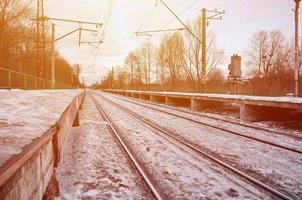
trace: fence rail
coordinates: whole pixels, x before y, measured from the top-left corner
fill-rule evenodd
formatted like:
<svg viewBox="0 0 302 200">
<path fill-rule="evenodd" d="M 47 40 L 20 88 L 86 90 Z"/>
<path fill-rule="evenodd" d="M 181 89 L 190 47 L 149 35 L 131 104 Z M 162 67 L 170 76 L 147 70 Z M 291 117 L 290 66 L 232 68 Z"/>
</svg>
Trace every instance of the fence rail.
<svg viewBox="0 0 302 200">
<path fill-rule="evenodd" d="M 54 82 L 50 80 L 32 75 L 12 70 L 6 68 L 0 67 L 0 88 L 3 89 L 51 89 L 53 84 L 55 89 L 63 89 L 72 88 L 72 85 L 70 84 L 65 83 L 61 82 Z"/>
</svg>

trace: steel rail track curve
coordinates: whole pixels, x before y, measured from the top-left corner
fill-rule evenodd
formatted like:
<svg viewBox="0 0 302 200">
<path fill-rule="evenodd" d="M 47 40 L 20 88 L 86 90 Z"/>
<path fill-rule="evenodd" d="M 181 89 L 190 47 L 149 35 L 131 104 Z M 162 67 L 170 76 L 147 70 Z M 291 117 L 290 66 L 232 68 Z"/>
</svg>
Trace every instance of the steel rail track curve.
<svg viewBox="0 0 302 200">
<path fill-rule="evenodd" d="M 89 95 L 93 101 L 97 108 L 99 112 L 106 121 L 108 124 L 111 130 L 114 135 L 118 140 L 121 145 L 130 159 L 147 185 L 152 192 L 152 193 L 157 200 L 162 200 L 162 197 L 156 188 L 148 177 L 148 176 L 144 171 L 127 146 L 120 136 L 118 132 L 111 121 L 111 120 L 105 113 L 97 101 L 93 96 L 94 95 L 90 94 Z"/>
<path fill-rule="evenodd" d="M 172 113 L 152 107 L 135 102 L 122 98 L 114 96 L 112 97 L 131 103 L 137 105 L 154 110 L 160 112 L 177 117 L 202 125 L 207 126 L 211 128 L 226 132 L 230 134 L 236 135 L 242 137 L 252 140 L 269 145 L 286 150 L 290 151 L 295 153 L 302 154 L 302 151 L 297 149 L 292 148 L 279 144 L 275 143 L 262 139 L 248 135 L 247 135 L 237 132 L 223 128 L 217 127 L 213 125 L 196 120 L 176 114 Z M 244 126 L 250 128 L 254 128 L 256 131 L 259 128 L 242 125 L 239 123 L 235 125 L 242 126 Z M 171 108 L 159 105 L 154 104 L 154 107 L 155 106 L 164 107 L 173 110 L 173 108 Z M 191 114 L 200 115 L 195 113 L 185 111 L 182 111 L 188 114 Z M 152 103 L 146 102 L 146 104 L 148 104 L 153 105 Z M 174 110 L 181 111 L 180 109 L 176 109 Z M 233 122 L 229 122 L 225 120 L 227 123 L 231 123 Z M 217 119 L 215 120 L 219 120 L 221 119 Z M 216 118 L 211 118 L 214 119 Z"/>
<path fill-rule="evenodd" d="M 166 135 L 171 138 L 198 153 L 212 161 L 227 169 L 241 177 L 260 188 L 265 190 L 276 197 L 286 200 L 292 200 L 292 198 L 287 196 L 284 194 L 267 185 L 252 177 L 239 170 L 209 154 L 199 148 L 195 147 L 193 144 L 183 140 L 173 134 L 165 130 L 161 127 L 156 124 L 146 120 L 143 116 L 141 116 L 122 106 L 110 100 L 109 99 L 97 94 L 99 97 L 110 103 L 118 108 L 122 110 L 129 115 L 133 117 L 144 124 L 148 125 L 149 126 L 162 133 L 162 135 Z"/>
</svg>

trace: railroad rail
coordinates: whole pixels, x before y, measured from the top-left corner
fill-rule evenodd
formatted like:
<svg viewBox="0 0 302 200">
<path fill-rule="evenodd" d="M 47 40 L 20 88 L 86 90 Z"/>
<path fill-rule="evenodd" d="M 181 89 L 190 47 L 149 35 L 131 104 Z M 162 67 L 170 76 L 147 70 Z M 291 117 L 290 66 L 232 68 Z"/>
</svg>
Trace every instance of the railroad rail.
<svg viewBox="0 0 302 200">
<path fill-rule="evenodd" d="M 119 90 L 109 89 L 103 91 L 106 91 L 117 94 L 145 99 L 156 102 L 161 102 L 170 105 L 184 105 L 190 107 L 195 111 L 201 111 L 210 108 L 214 108 L 221 107 L 225 105 L 235 105 L 240 108 L 240 119 L 243 121 L 252 121 L 275 120 L 282 119 L 302 110 L 302 98 L 286 97 L 270 97 L 258 96 L 238 95 L 222 94 L 200 93 L 169 92 L 142 91 L 132 90 Z M 274 115 L 271 115 L 273 111 Z"/>
<path fill-rule="evenodd" d="M 203 117 L 210 119 L 218 120 L 236 125 L 240 125 L 245 127 L 268 132 L 276 134 L 285 135 L 289 135 L 289 133 L 284 131 L 274 130 L 262 127 L 257 126 L 253 126 L 243 122 L 238 122 L 233 120 L 229 120 L 224 118 L 220 118 L 213 116 L 208 116 L 210 115 L 190 111 L 177 108 L 178 107 L 172 107 L 167 105 L 156 103 L 154 103 L 150 101 L 142 100 L 137 98 L 129 97 L 128 95 L 128 98 L 135 99 L 135 101 L 138 101 L 143 103 L 160 107 L 164 108 L 171 109 L 188 114 Z M 124 99 L 116 96 L 121 96 L 119 95 L 113 94 L 115 96 L 120 99 Z M 297 137 L 297 139 L 302 139 L 302 137 Z M 297 136 L 290 135 L 290 136 L 295 137 Z M 109 92 L 107 92 L 108 93 L 109 95 Z M 111 94 L 113 93 L 110 93 Z"/>
<path fill-rule="evenodd" d="M 138 171 L 149 188 L 152 192 L 152 193 L 157 200 L 162 200 L 162 197 L 155 187 L 152 182 L 148 176 L 148 174 L 144 172 L 143 168 L 140 165 L 133 154 L 127 146 L 125 142 L 124 142 L 116 128 L 114 126 L 109 116 L 107 116 L 105 112 L 104 112 L 99 104 L 92 94 L 89 94 L 89 95 L 93 101 L 102 117 L 105 119 L 109 126 L 112 132 L 117 139 L 128 156 Z"/>
<path fill-rule="evenodd" d="M 147 125 L 147 127 L 151 127 L 153 129 L 159 131 L 155 133 L 157 133 L 164 137 L 168 139 L 171 139 L 178 142 L 208 159 L 215 163 L 232 172 L 242 178 L 262 189 L 268 192 L 272 195 L 279 198 L 286 200 L 291 200 L 292 198 L 263 183 L 258 180 L 239 170 L 235 168 L 221 160 L 199 148 L 195 147 L 195 145 L 190 142 L 184 140 L 177 136 L 172 132 L 168 131 L 164 129 L 158 125 L 145 119 L 144 118 L 144 117 L 139 115 L 128 109 L 98 94 L 97 94 L 99 97 L 113 105 L 126 113 L 139 121 L 143 124 Z"/>
<path fill-rule="evenodd" d="M 219 127 L 203 122 L 187 117 L 173 113 L 159 109 L 145 105 L 141 103 L 135 102 L 122 98 L 115 96 L 112 97 L 137 105 L 156 111 L 183 119 L 187 120 L 194 123 L 209 127 L 213 129 L 219 130 L 234 135 L 252 140 L 272 146 L 289 151 L 299 154 L 302 154 L 302 151 L 298 149 L 292 148 L 279 144 L 271 142 L 267 140 L 262 139 L 249 135 L 244 134 L 224 128 Z M 220 119 L 213 117 L 213 118 L 208 116 L 191 112 L 175 108 L 175 109 L 170 107 L 152 103 L 143 101 L 143 103 L 155 106 L 162 107 L 173 110 L 173 109 L 187 114 L 192 114 L 198 116 L 204 117 L 216 120 L 220 120 Z M 267 131 L 266 129 L 259 128 L 230 121 L 225 120 L 221 120 L 221 121 L 237 125 L 242 126 L 256 130 Z M 271 130 L 269 132 L 275 133 Z"/>
</svg>

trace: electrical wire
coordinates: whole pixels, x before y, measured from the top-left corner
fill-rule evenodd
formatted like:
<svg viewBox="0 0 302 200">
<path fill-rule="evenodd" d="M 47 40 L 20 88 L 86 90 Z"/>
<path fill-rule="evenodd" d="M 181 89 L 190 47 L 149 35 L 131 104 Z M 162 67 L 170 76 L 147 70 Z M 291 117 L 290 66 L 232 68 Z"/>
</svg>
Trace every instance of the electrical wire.
<svg viewBox="0 0 302 200">
<path fill-rule="evenodd" d="M 191 8 L 197 3 L 200 1 L 198 0 L 196 0 L 187 7 L 177 14 L 179 16 L 180 16 L 185 13 L 185 12 Z M 175 20 L 175 18 L 173 18 L 159 28 L 160 29 L 162 29 Z"/>
<path fill-rule="evenodd" d="M 84 12 L 80 12 L 82 11 L 76 9 L 65 3 L 63 2 L 65 1 L 59 0 L 54 0 L 56 3 L 61 5 L 62 7 L 62 8 L 66 9 L 66 8 L 73 12 L 75 14 L 80 15 L 78 16 L 83 16 L 92 21 L 92 18 L 89 16 L 82 13 Z"/>
<path fill-rule="evenodd" d="M 111 2 L 111 3 L 109 7 L 109 10 L 105 18 L 105 19 L 103 27 L 103 31 L 101 36 L 101 40 L 104 40 L 105 39 L 106 29 L 107 31 L 107 26 L 112 16 L 113 9 L 115 4 L 116 0 L 109 1 Z"/>
<path fill-rule="evenodd" d="M 180 5 L 184 7 L 188 7 L 189 6 L 187 4 L 174 0 L 169 0 L 170 2 L 174 2 L 176 4 Z M 189 7 L 193 9 L 201 11 L 200 10 L 200 8 L 194 7 L 192 6 L 194 5 L 190 6 Z M 201 1 L 199 0 L 196 2 Z"/>
<path fill-rule="evenodd" d="M 110 0 L 108 4 L 105 4 L 105 13 L 102 19 L 103 19 L 103 25 L 101 29 L 100 27 L 100 31 L 102 31 L 101 38 L 98 39 L 102 39 L 99 41 L 102 41 L 106 38 L 105 37 L 106 29 L 111 18 L 113 9 L 116 2 L 115 0 L 111 1 Z M 101 42 L 97 44 L 97 46 L 94 53 L 90 54 L 93 55 L 93 59 L 92 64 L 85 67 L 82 69 L 85 69 L 89 67 L 92 67 L 92 70 L 95 67 L 96 61 L 100 51 L 101 47 Z M 89 73 L 94 73 L 95 75 L 95 72 L 91 72 Z"/>
<path fill-rule="evenodd" d="M 81 73 L 87 73 L 82 71 L 89 68 L 93 68 L 95 66 L 97 55 L 98 55 L 101 43 L 101 33 L 100 33 L 104 27 L 104 22 L 103 25 L 98 29 L 98 33 L 97 38 L 98 36 L 98 41 L 100 41 L 96 47 L 97 48 L 93 48 L 89 53 L 89 55 L 86 62 L 85 67 L 82 67 L 81 70 L 82 70 Z M 107 2 L 101 11 L 99 15 L 100 21 L 104 21 L 106 19 L 106 15 L 108 8 L 108 4 L 109 6 L 108 0 Z M 106 13 L 103 15 L 101 14 Z M 90 63 L 92 64 L 89 64 Z"/>
<path fill-rule="evenodd" d="M 149 19 L 155 11 L 157 7 L 157 2 L 156 5 L 147 16 L 143 21 L 139 27 L 136 32 L 139 32 L 141 29 Z"/>
<path fill-rule="evenodd" d="M 198 42 L 202 43 L 201 41 L 192 31 L 177 15 L 163 0 L 160 0 L 163 5 L 176 17 L 174 18 L 178 18 L 177 19 L 187 30 Z"/>
</svg>

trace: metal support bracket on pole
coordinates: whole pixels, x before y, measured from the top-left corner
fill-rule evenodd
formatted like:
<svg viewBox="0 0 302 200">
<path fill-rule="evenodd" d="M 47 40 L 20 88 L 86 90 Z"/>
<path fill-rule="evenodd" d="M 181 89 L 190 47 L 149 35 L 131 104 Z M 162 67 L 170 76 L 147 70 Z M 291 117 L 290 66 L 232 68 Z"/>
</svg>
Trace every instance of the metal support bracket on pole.
<svg viewBox="0 0 302 200">
<path fill-rule="evenodd" d="M 55 72 L 55 42 L 64 38 L 78 31 L 79 31 L 79 46 L 84 42 L 81 42 L 81 35 L 82 31 L 94 32 L 97 33 L 97 30 L 82 28 L 82 24 L 96 25 L 97 28 L 103 25 L 102 24 L 102 23 L 89 22 L 74 20 L 65 19 L 57 18 L 52 18 L 46 17 L 44 16 L 43 18 L 31 19 L 39 21 L 41 20 L 43 21 L 50 20 L 66 22 L 77 23 L 79 24 L 79 28 L 76 29 L 63 35 L 58 38 L 55 38 L 55 25 L 56 24 L 52 23 L 52 34 L 51 39 L 52 37 L 51 52 L 51 88 L 54 89 L 56 85 Z"/>
</svg>

